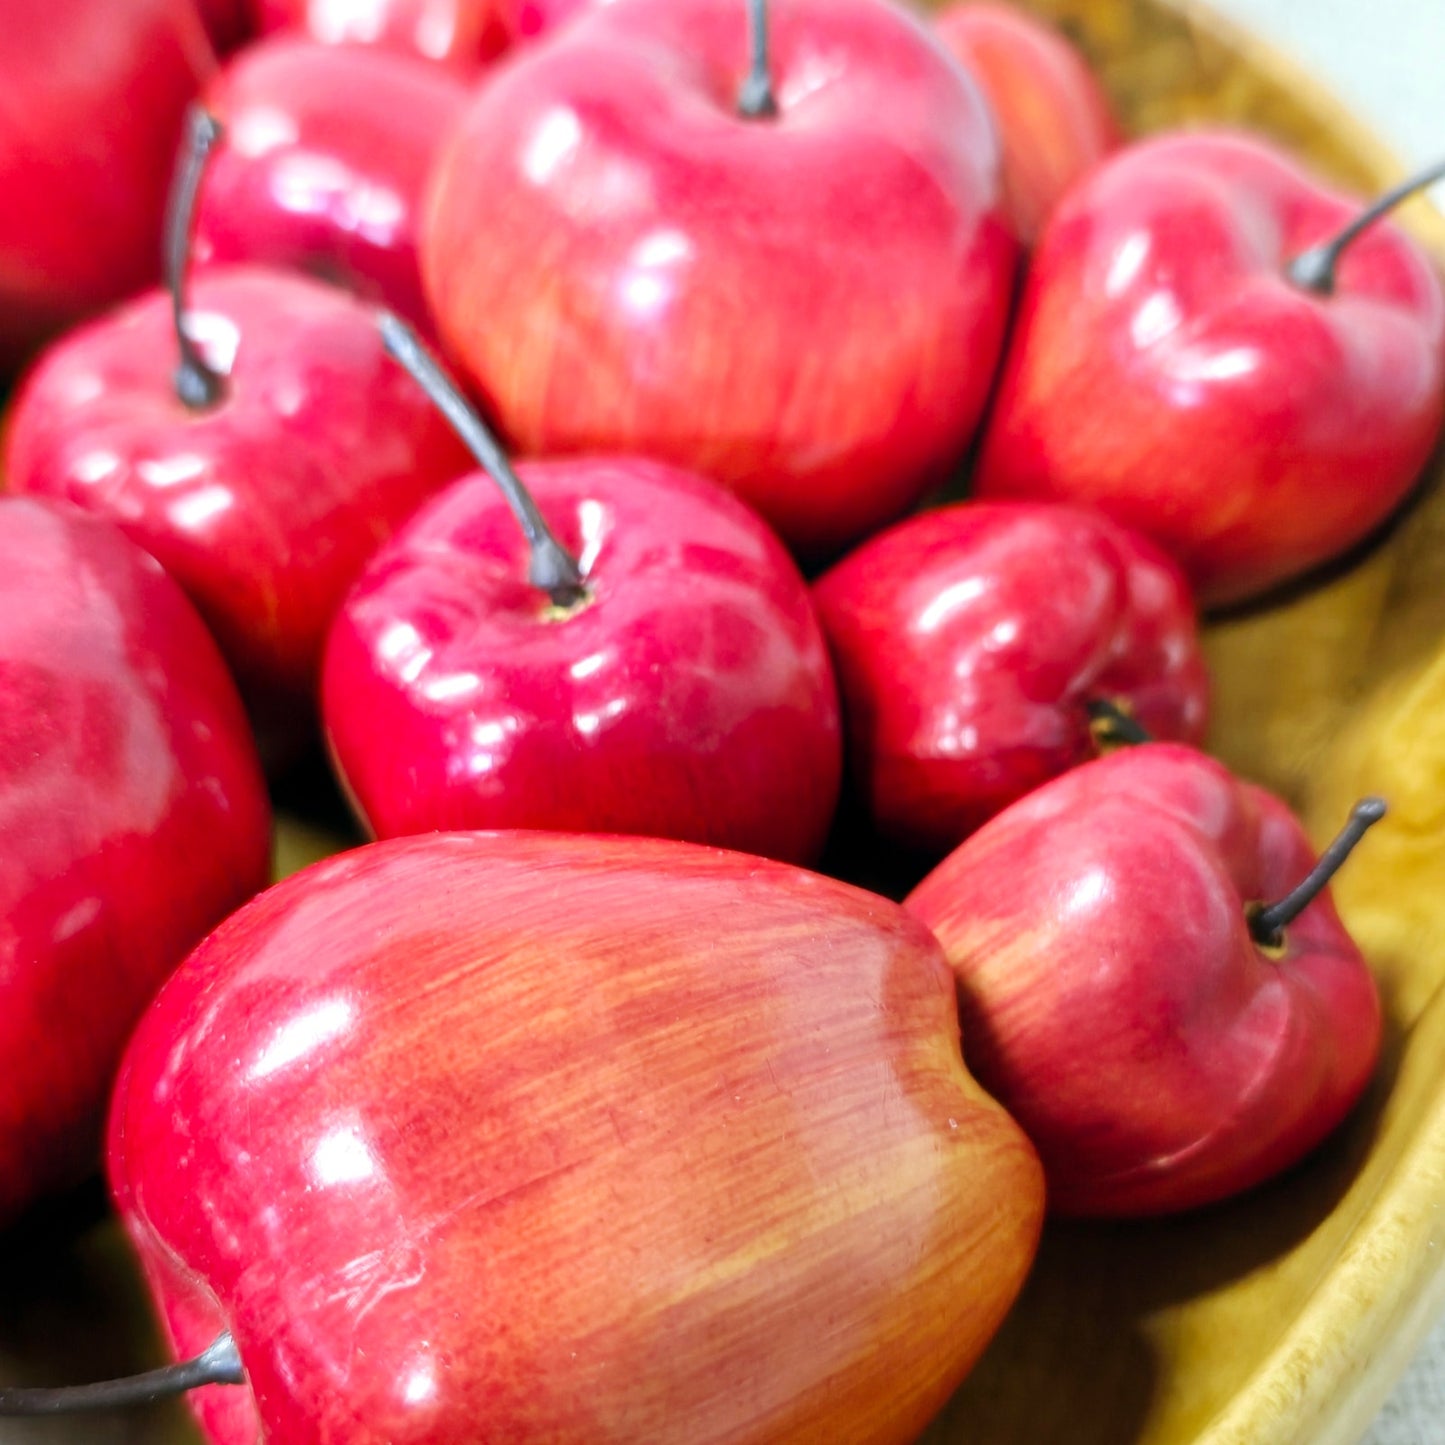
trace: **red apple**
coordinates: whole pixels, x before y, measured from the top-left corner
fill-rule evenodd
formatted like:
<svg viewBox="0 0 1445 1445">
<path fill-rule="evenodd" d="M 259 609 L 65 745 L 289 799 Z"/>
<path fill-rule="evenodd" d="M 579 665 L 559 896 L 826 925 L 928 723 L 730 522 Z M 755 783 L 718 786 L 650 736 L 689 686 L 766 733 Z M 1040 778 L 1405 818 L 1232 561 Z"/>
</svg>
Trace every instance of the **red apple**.
<svg viewBox="0 0 1445 1445">
<path fill-rule="evenodd" d="M 1087 512 L 1035 504 L 976 503 L 924 513 L 869 541 L 819 580 L 813 594 L 840 676 L 852 773 L 873 820 L 889 838 L 921 850 L 944 853 L 1006 806 L 1053 776 L 1097 755 L 1100 708 L 1120 708 L 1156 737 L 1200 742 L 1206 721 L 1208 684 L 1189 592 L 1177 568 L 1148 541 Z"/>
<path fill-rule="evenodd" d="M 216 1445 L 541 1440 L 749 1445 L 787 1441 L 911 1442 L 969 1368 L 1017 1291 L 1034 1250 L 1042 1204 L 1037 1160 L 1014 1124 L 972 1083 L 961 1061 L 949 973 L 928 931 L 893 904 L 829 880 L 760 859 L 668 842 L 510 833 L 434 835 L 378 844 L 317 865 L 271 890 L 212 935 L 163 993 L 135 1035 L 115 1097 L 110 1142 L 112 1184 L 177 1351 L 187 1355 L 231 1331 L 250 1387 L 194 1397 Z"/>
<path fill-rule="evenodd" d="M 879 0 L 795 0 L 779 6 L 771 34 L 770 80 L 776 115 L 743 115 L 740 94 L 751 46 L 744 0 L 621 0 L 586 10 L 546 44 L 519 53 L 480 91 L 438 164 L 423 232 L 423 276 L 441 334 L 512 441 L 526 453 L 638 453 L 697 471 L 738 491 L 796 547 L 815 554 L 837 548 L 901 513 L 964 453 L 990 388 L 1008 311 L 1017 249 L 999 210 L 997 145 L 983 98 L 919 20 Z"/>
<path fill-rule="evenodd" d="M 283 30 L 303 33 L 325 44 L 378 46 L 438 62 L 469 76 L 504 49 L 510 40 L 510 13 L 519 0 L 252 0 L 262 33 Z"/>
<path fill-rule="evenodd" d="M 1104 91 L 1082 56 L 1056 30 L 1013 5 L 966 0 L 941 10 L 934 21 L 937 33 L 980 83 L 998 122 L 1003 154 L 1003 180 L 1006 209 L 1022 241 L 1031 245 L 1065 190 L 1119 145 L 1121 134 Z"/>
<path fill-rule="evenodd" d="M 450 828 L 527 828 L 643 834 L 707 842 L 792 861 L 810 861 L 820 853 L 836 806 L 842 768 L 836 684 L 806 586 L 784 549 L 755 514 L 714 484 L 675 469 L 631 457 L 533 462 L 519 473 L 544 524 L 581 567 L 565 594 L 529 583 L 529 544 L 496 481 L 482 472 L 457 482 L 422 509 L 371 561 L 338 614 L 328 643 L 323 684 L 323 721 L 339 774 L 372 834 L 382 837 Z"/>
<path fill-rule="evenodd" d="M 212 117 L 192 111 L 172 205 L 168 246 L 169 292 L 152 292 L 66 338 L 39 362 L 13 406 L 8 437 L 7 480 L 13 491 L 60 497 L 114 520 L 166 566 L 197 603 L 242 684 L 270 749 L 280 756 L 305 732 L 329 620 L 369 555 L 428 495 L 463 470 L 466 452 L 428 401 L 386 357 L 371 309 L 335 288 L 259 266 L 211 271 L 186 295 L 187 246 L 192 210 L 207 157 L 220 132 Z"/>
<path fill-rule="evenodd" d="M 269 864 L 269 811 L 256 752 L 239 699 L 210 637 L 183 594 L 153 561 L 111 527 L 69 509 L 24 499 L 0 498 L 0 910 L 0 1186 L 0 1221 L 7 1221 L 41 1194 L 76 1181 L 95 1165 L 103 1110 L 128 1032 L 163 979 L 210 928 L 266 884 Z"/>
<path fill-rule="evenodd" d="M 1151 536 L 1182 562 L 1204 604 L 1236 602 L 1313 568 L 1356 543 L 1389 516 L 1412 487 L 1440 431 L 1445 409 L 1445 296 L 1431 262 L 1389 223 L 1372 228 L 1344 254 L 1333 289 L 1292 275 L 1290 265 L 1357 211 L 1268 144 L 1239 134 L 1165 135 L 1123 151 L 1074 189 L 1051 221 L 1035 255 L 975 481 L 979 496 L 1065 501 L 1091 506 Z"/>
<path fill-rule="evenodd" d="M 310 272 L 398 310 L 423 329 L 432 330 L 420 282 L 417 242 L 419 198 L 439 142 L 457 121 L 469 91 L 461 81 L 414 57 L 375 49 L 329 46 L 284 37 L 249 47 L 224 70 L 208 91 L 208 105 L 224 126 L 224 136 L 208 168 L 195 220 L 195 264 L 258 262 Z"/>
<path fill-rule="evenodd" d="M 555 29 L 594 5 L 608 3 L 608 0 L 512 0 L 509 26 L 514 41 L 527 41 L 552 33 Z"/>
<path fill-rule="evenodd" d="M 162 221 L 166 192 L 184 109 L 197 93 L 214 62 L 199 16 L 187 0 L 0 0 L 0 262 L 0 375 L 9 370 L 46 336 L 146 285 L 159 275 Z"/>
<path fill-rule="evenodd" d="M 1028 1133 L 1044 1160 L 1051 1208 L 1064 1214 L 1153 1214 L 1203 1205 L 1254 1185 L 1302 1157 L 1339 1124 L 1369 1080 L 1380 1044 L 1381 1010 L 1374 979 L 1326 894 L 1314 898 L 1286 928 L 1271 923 L 1258 907 L 1296 888 L 1315 865 L 1315 853 L 1285 804 L 1190 748 L 1155 743 L 1114 753 L 1057 778 L 996 817 L 938 867 L 905 903 L 936 932 L 955 971 L 970 1066 Z M 1384 809 L 1361 807 L 1355 835 Z"/>
</svg>

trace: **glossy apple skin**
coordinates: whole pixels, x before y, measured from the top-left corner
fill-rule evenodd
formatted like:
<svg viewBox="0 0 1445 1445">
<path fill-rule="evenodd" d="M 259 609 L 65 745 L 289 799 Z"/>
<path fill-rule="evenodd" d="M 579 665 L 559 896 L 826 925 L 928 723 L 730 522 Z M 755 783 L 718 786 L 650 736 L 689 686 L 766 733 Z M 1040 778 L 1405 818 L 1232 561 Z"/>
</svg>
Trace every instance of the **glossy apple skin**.
<svg viewBox="0 0 1445 1445">
<path fill-rule="evenodd" d="M 282 37 L 249 47 L 220 74 L 207 93 L 209 107 L 225 126 L 223 141 L 210 160 L 197 212 L 193 253 L 197 267 L 250 261 L 309 272 L 397 311 L 425 333 L 433 330 L 422 291 L 417 250 L 421 193 L 439 143 L 459 118 L 469 93 L 462 81 L 415 57 L 369 48 L 320 45 L 307 40 Z"/>
<path fill-rule="evenodd" d="M 640 453 L 697 471 L 730 487 L 755 506 L 796 550 L 829 553 L 899 514 L 964 453 L 992 381 L 1009 307 L 1017 248 L 999 209 L 997 142 L 982 97 L 918 19 L 878 0 L 795 0 L 772 17 L 779 118 L 755 122 L 738 116 L 734 100 L 747 62 L 747 7 L 736 0 L 621 0 L 584 11 L 546 44 L 519 52 L 476 97 L 437 165 L 423 228 L 423 278 L 442 336 L 512 440 L 527 454 Z"/>
<path fill-rule="evenodd" d="M 370 554 L 428 496 L 465 469 L 466 453 L 429 401 L 383 351 L 371 310 L 332 287 L 277 271 L 241 266 L 198 276 L 191 289 L 188 323 L 215 366 L 228 374 L 227 396 L 212 409 L 190 412 L 174 394 L 176 355 L 168 299 L 156 291 L 72 334 L 42 357 L 14 404 L 8 441 L 7 480 L 12 491 L 62 498 L 116 522 L 180 582 L 209 623 L 260 721 L 309 710 L 329 621 Z"/>
<path fill-rule="evenodd" d="M 1373 977 L 1325 893 L 1287 929 L 1283 955 L 1272 958 L 1251 940 L 1245 906 L 1282 897 L 1309 872 L 1317 856 L 1287 806 L 1200 753 L 1175 744 L 1151 744 L 1091 762 L 1047 784 L 994 819 L 939 866 L 905 902 L 939 937 L 954 969 L 971 1068 L 1028 1133 L 1044 1160 L 1052 1211 L 1091 1215 L 1152 1215 L 1207 1204 L 1253 1186 L 1295 1162 L 1337 1126 L 1369 1081 L 1380 1044 L 1381 1008 Z"/>
<path fill-rule="evenodd" d="M 886 837 L 920 851 L 943 854 L 1009 804 L 1049 779 L 1099 754 L 1087 715 L 1090 701 L 1120 704 L 1155 737 L 1199 743 L 1207 721 L 1208 683 L 1188 587 L 1176 566 L 1148 541 L 1091 514 L 1069 508 L 1023 503 L 965 503 L 921 514 L 868 541 L 814 584 L 814 600 L 840 676 L 851 772 L 874 822 Z"/>
<path fill-rule="evenodd" d="M 0 0 L 0 196 L 0 376 L 11 370 L 45 337 L 155 280 L 159 271 L 161 221 L 183 113 L 215 65 L 200 17 L 187 0 Z"/>
<path fill-rule="evenodd" d="M 509 27 L 514 43 L 532 40 L 551 33 L 590 7 L 609 2 L 609 0 L 513 0 Z"/>
<path fill-rule="evenodd" d="M 69 509 L 27 498 L 0 498 L 0 893 L 0 1055 L 8 1062 L 0 1081 L 0 1222 L 7 1222 L 45 1192 L 76 1182 L 95 1167 L 106 1100 L 129 1031 L 164 978 L 211 927 L 265 885 L 270 864 L 269 808 L 254 743 L 236 691 L 199 616 L 159 566 L 110 526 Z"/>
<path fill-rule="evenodd" d="M 1120 145 L 1122 135 L 1102 88 L 1083 58 L 1058 31 L 1025 12 L 1006 4 L 967 2 L 943 8 L 933 20 L 938 35 L 980 84 L 998 123 L 1003 156 L 1003 184 L 1006 209 L 1021 240 L 1031 246 L 1065 190 Z"/>
<path fill-rule="evenodd" d="M 232 1329 L 251 1389 L 202 1392 L 195 1401 L 216 1445 L 393 1442 L 540 1440 L 687 1442 L 910 1442 L 969 1368 L 1017 1291 L 1033 1252 L 1043 1206 L 1037 1161 L 1020 1131 L 971 1080 L 961 1060 L 950 976 L 933 938 L 896 905 L 840 883 L 756 858 L 663 841 L 516 833 L 431 835 L 377 844 L 319 864 L 273 889 L 214 933 L 179 972 L 136 1033 L 115 1097 L 109 1146 L 113 1189 L 180 1355 Z"/>
<path fill-rule="evenodd" d="M 593 601 L 560 619 L 546 594 L 527 584 L 527 544 L 494 483 L 481 472 L 459 481 L 418 514 L 369 565 L 341 609 L 329 639 L 323 683 L 323 718 L 332 755 L 366 825 L 379 837 L 449 828 L 528 828 L 644 834 L 705 842 L 796 862 L 817 858 L 831 822 L 841 782 L 841 731 L 836 683 L 806 586 L 782 546 L 744 505 L 704 479 L 636 458 L 524 463 L 519 473 L 559 538 L 583 563 Z"/>
<path fill-rule="evenodd" d="M 253 0 L 261 33 L 280 31 L 300 32 L 323 44 L 377 47 L 423 58 L 470 77 L 506 48 L 511 38 L 510 14 L 517 0 Z"/>
<path fill-rule="evenodd" d="M 1225 132 L 1166 136 L 1124 150 L 1070 193 L 1045 232 L 1034 258 L 976 478 L 977 495 L 1065 501 L 1093 506 L 1152 537 L 1180 560 L 1205 605 L 1237 602 L 1316 567 L 1366 536 L 1401 503 L 1428 457 L 1445 414 L 1445 297 L 1430 261 L 1394 225 L 1378 225 L 1345 254 L 1335 295 L 1322 299 L 1287 280 L 1286 263 L 1357 213 L 1358 204 L 1324 190 L 1285 156 L 1256 139 Z"/>
</svg>

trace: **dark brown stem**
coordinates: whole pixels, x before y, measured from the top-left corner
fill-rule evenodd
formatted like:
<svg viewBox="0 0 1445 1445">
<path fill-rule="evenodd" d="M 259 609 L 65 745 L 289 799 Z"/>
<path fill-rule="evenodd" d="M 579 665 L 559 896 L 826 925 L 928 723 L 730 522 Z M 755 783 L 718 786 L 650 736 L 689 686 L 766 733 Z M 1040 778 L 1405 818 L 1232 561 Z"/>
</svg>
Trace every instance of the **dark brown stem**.
<svg viewBox="0 0 1445 1445">
<path fill-rule="evenodd" d="M 1361 800 L 1355 805 L 1346 824 L 1334 841 L 1325 849 L 1316 865 L 1302 881 L 1284 897 L 1275 903 L 1260 908 L 1249 917 L 1251 933 L 1256 942 L 1267 947 L 1278 947 L 1283 941 L 1283 931 L 1323 890 L 1368 830 L 1386 815 L 1386 803 L 1376 796 Z"/>
<path fill-rule="evenodd" d="M 206 362 L 186 329 L 184 295 L 190 255 L 196 203 L 209 156 L 223 134 L 220 123 L 198 103 L 193 103 L 186 115 L 184 137 L 169 198 L 165 229 L 165 277 L 171 300 L 175 335 L 180 359 L 173 379 L 178 397 L 188 409 L 202 410 L 215 405 L 224 397 L 225 379 Z"/>
<path fill-rule="evenodd" d="M 64 1415 L 147 1405 L 210 1385 L 243 1385 L 245 1378 L 242 1364 L 230 1332 L 221 1334 L 204 1352 L 195 1358 L 130 1377 L 87 1385 L 53 1388 L 0 1388 L 0 1417 Z"/>
<path fill-rule="evenodd" d="M 777 104 L 772 82 L 770 59 L 770 30 L 767 0 L 748 0 L 750 33 L 750 69 L 740 88 L 737 103 L 739 112 L 744 118 L 755 119 L 771 118 L 777 114 Z"/>
<path fill-rule="evenodd" d="M 1091 734 L 1097 746 L 1104 750 L 1122 746 L 1131 746 L 1154 742 L 1154 738 L 1132 715 L 1117 703 L 1107 698 L 1091 700 L 1087 706 Z"/>
<path fill-rule="evenodd" d="M 1406 199 L 1417 192 L 1445 179 L 1445 162 L 1441 162 L 1391 189 L 1344 227 L 1331 239 L 1310 248 L 1295 258 L 1288 267 L 1289 278 L 1295 284 L 1324 296 L 1332 295 L 1335 289 L 1337 267 L 1343 253 L 1358 237 Z"/>
<path fill-rule="evenodd" d="M 584 578 L 577 560 L 558 542 L 531 496 L 512 467 L 504 449 L 441 366 L 406 323 L 390 312 L 381 312 L 378 323 L 386 350 L 412 377 L 445 416 L 479 462 L 502 491 L 531 548 L 528 581 L 548 593 L 555 606 L 569 609 L 587 596 Z"/>
</svg>

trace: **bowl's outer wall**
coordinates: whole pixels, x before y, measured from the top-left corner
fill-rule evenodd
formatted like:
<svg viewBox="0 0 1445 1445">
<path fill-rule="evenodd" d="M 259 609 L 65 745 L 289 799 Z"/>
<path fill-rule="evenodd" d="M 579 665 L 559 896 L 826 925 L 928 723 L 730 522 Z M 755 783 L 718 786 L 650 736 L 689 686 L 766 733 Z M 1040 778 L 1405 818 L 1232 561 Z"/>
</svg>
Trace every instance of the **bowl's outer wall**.
<svg viewBox="0 0 1445 1445">
<path fill-rule="evenodd" d="M 1436 996 L 1445 967 L 1445 460 L 1438 460 L 1419 496 L 1398 523 L 1348 567 L 1263 609 L 1211 625 L 1207 639 L 1216 682 L 1215 750 L 1245 773 L 1291 798 L 1323 841 L 1362 792 L 1385 793 L 1393 809 L 1340 879 L 1336 900 L 1379 971 L 1391 1014 L 1386 1056 L 1377 1083 L 1346 1129 L 1301 1169 L 1250 1197 L 1187 1219 L 1126 1226 L 1051 1225 L 1031 1283 L 996 1343 L 926 1439 L 938 1445 L 1340 1445 L 1358 1439 L 1444 1299 L 1445 1007 Z M 1285 59 L 1195 5 L 1152 0 L 1027 0 L 1065 29 L 1093 59 L 1131 132 L 1222 120 L 1265 130 L 1341 182 L 1369 194 L 1399 175 L 1393 156 Z M 0 1244 L 0 1380 L 84 1379 L 146 1367 L 160 1354 L 139 1283 L 113 1225 L 75 1231 L 66 1221 L 43 1220 Z M 189 1445 L 198 1439 L 183 1407 L 172 1406 L 134 1416 L 0 1427 L 0 1442 Z M 306 824 L 282 822 L 277 871 L 288 872 L 329 849 L 329 836 Z M 1408 213 L 1417 234 L 1445 261 L 1445 221 L 1421 203 Z"/>
</svg>

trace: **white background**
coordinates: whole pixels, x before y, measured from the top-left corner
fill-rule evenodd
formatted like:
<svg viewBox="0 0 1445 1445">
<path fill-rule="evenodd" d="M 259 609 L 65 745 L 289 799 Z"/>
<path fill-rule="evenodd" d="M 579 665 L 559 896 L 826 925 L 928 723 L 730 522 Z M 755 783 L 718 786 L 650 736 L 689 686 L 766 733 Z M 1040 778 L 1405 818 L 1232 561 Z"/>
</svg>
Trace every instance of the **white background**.
<svg viewBox="0 0 1445 1445">
<path fill-rule="evenodd" d="M 1445 0 L 1210 0 L 1214 7 L 1272 40 L 1320 78 L 1412 166 L 1423 166 L 1445 156 Z M 1445 1445 L 1445 1326 L 1435 1329 L 1366 1439 L 1368 1445 Z M 1445 188 L 1436 188 L 1432 196 L 1445 210 Z"/>
</svg>

